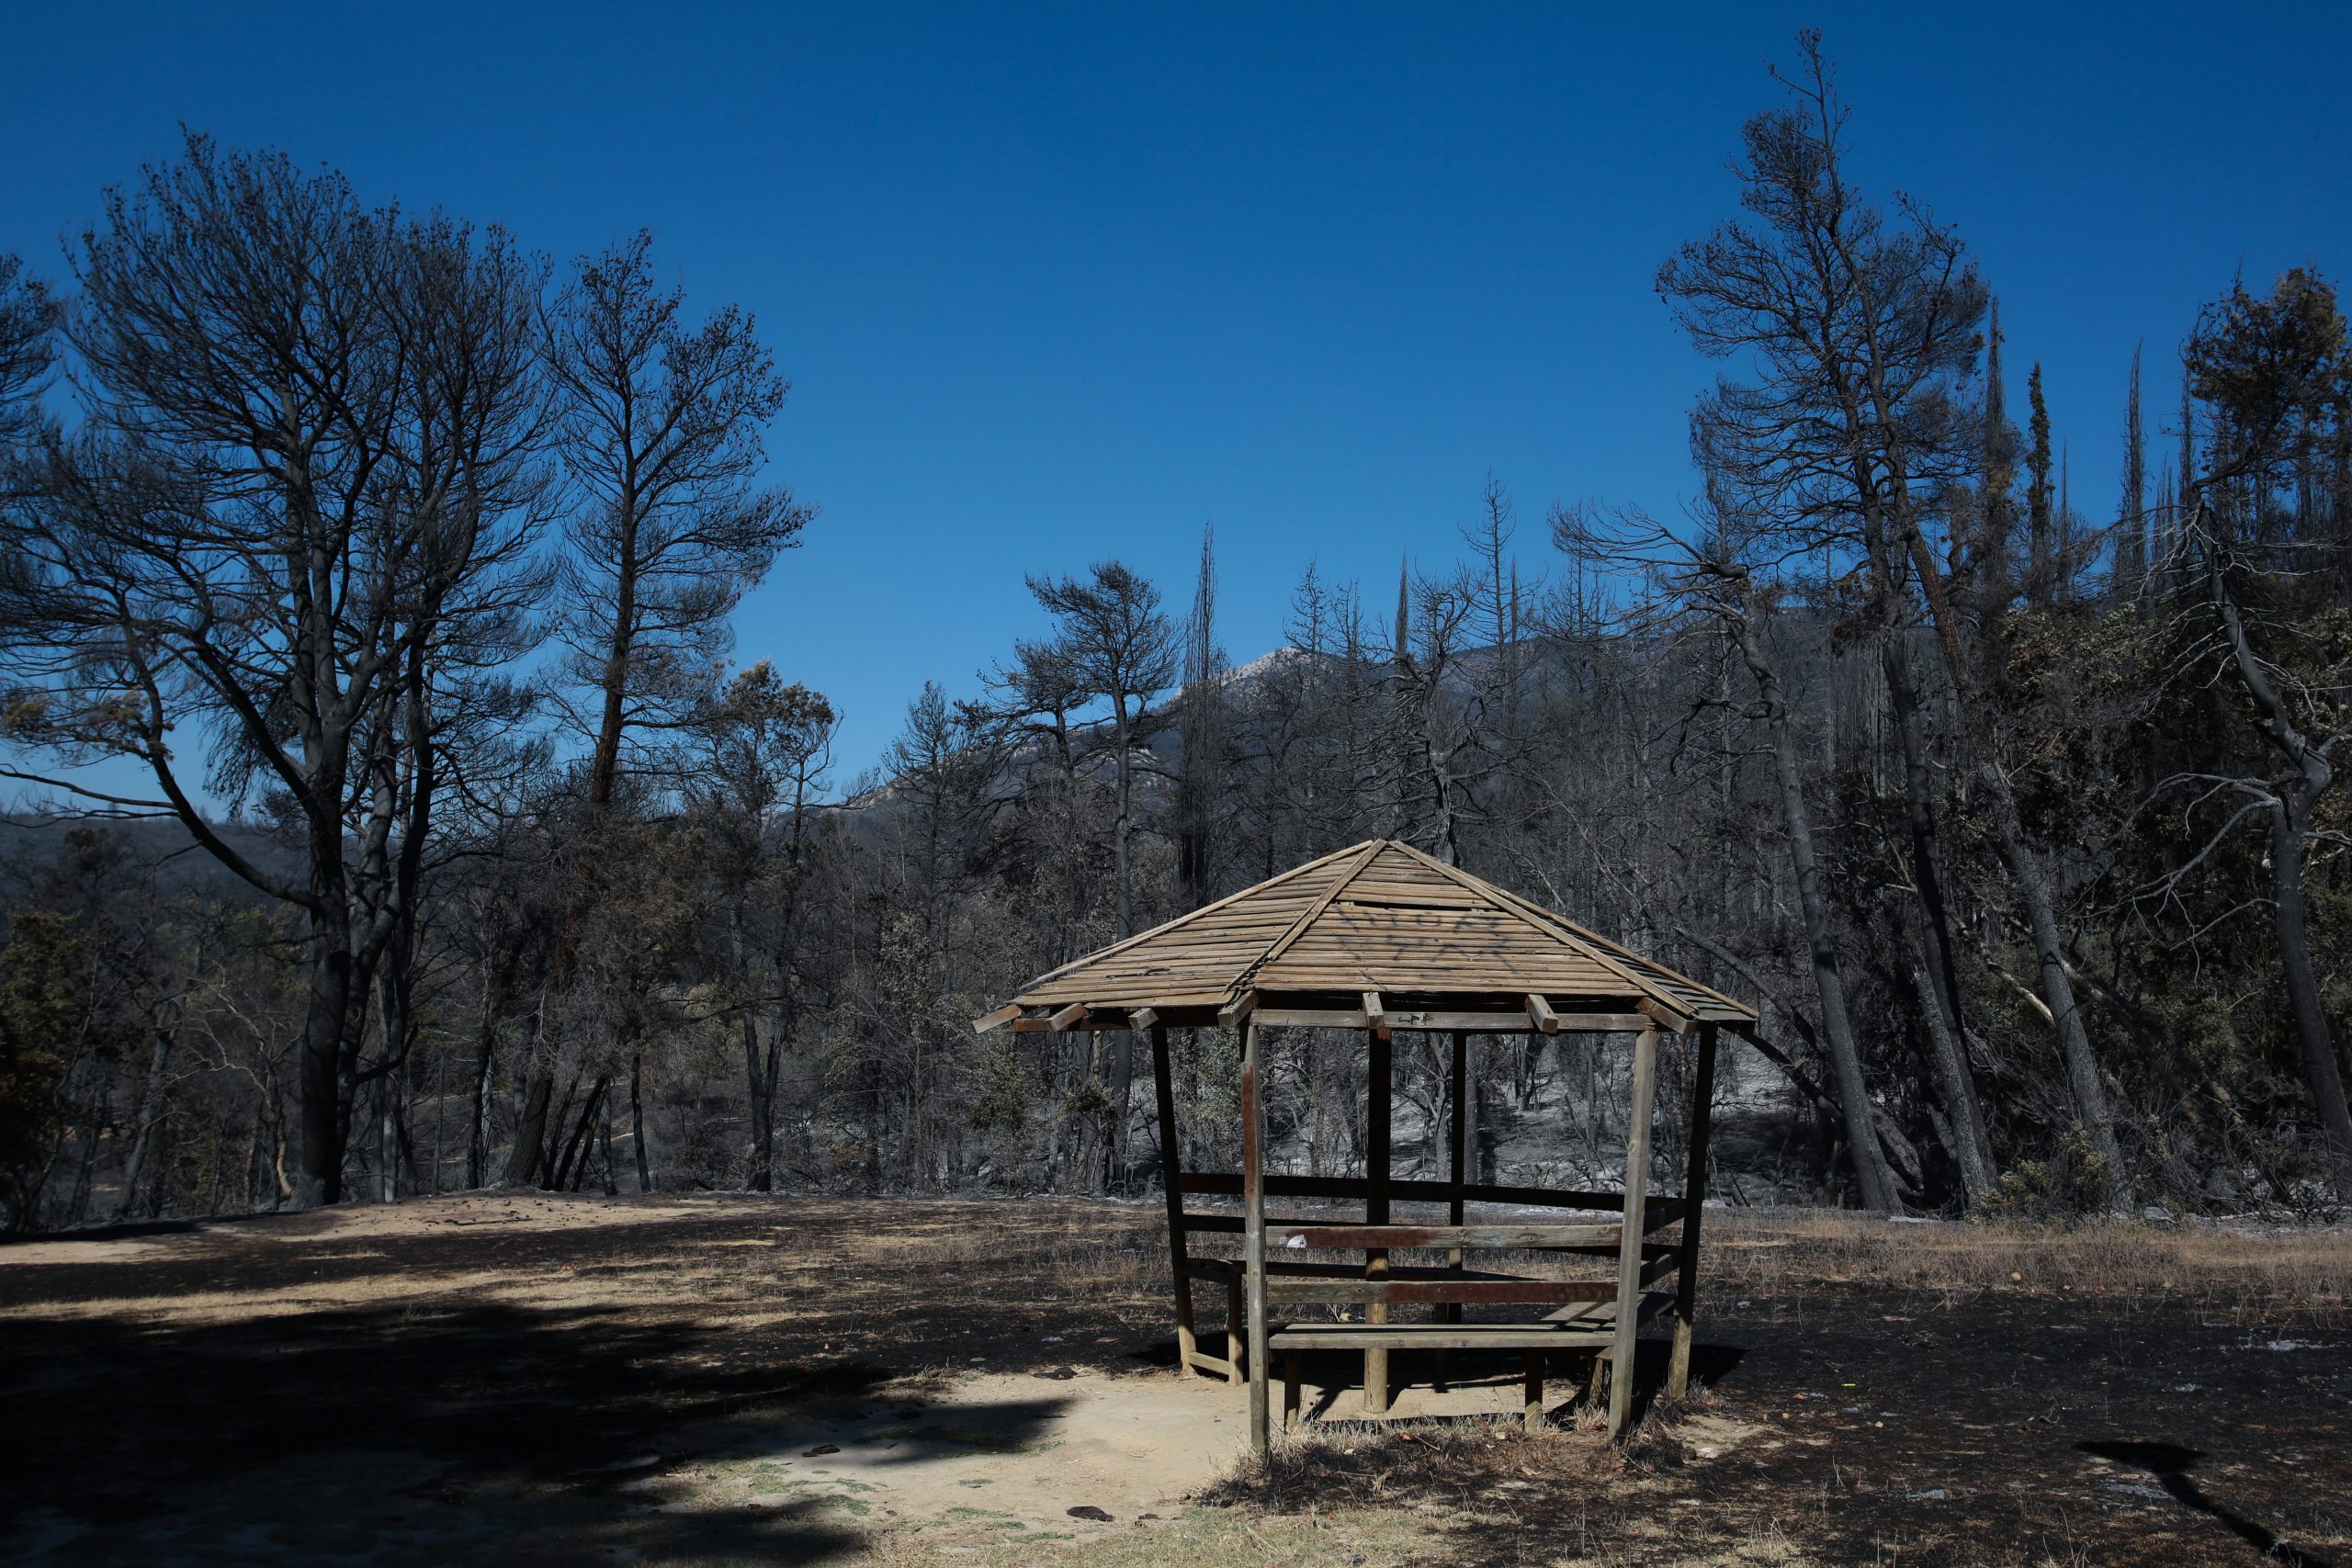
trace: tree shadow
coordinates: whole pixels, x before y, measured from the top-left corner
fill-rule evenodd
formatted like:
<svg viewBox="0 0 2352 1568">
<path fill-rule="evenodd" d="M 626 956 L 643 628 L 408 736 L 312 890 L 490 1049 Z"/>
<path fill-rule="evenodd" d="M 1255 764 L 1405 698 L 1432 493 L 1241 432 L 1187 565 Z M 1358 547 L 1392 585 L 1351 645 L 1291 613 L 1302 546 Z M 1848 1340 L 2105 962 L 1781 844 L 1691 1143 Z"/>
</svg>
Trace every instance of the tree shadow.
<svg viewBox="0 0 2352 1568">
<path fill-rule="evenodd" d="M 880 1412 L 840 1424 L 837 1431 L 842 1446 L 878 1470 L 988 1453 L 1011 1453 L 1031 1447 L 1050 1423 L 1066 1413 L 1074 1401 L 1061 1396 L 961 1403 L 947 1405 Z"/>
<path fill-rule="evenodd" d="M 0 1344 L 0 1557 L 46 1540 L 55 1562 L 154 1560 L 153 1540 L 175 1540 L 203 1562 L 233 1536 L 243 1561 L 306 1561 L 317 1558 L 571 1562 L 609 1559 L 607 1548 L 650 1557 L 707 1556 L 821 1564 L 860 1551 L 864 1536 L 825 1496 L 666 1511 L 668 1472 L 687 1467 L 684 1429 L 772 1404 L 801 1408 L 866 1398 L 897 1370 L 855 1359 L 811 1365 L 711 1355 L 713 1340 L 690 1323 L 632 1321 L 607 1308 L 536 1310 L 443 1297 L 411 1307 L 163 1325 L 117 1315 L 18 1318 Z"/>
<path fill-rule="evenodd" d="M 2275 1531 L 2238 1514 L 2211 1498 L 2189 1478 L 2188 1472 L 2207 1456 L 2204 1451 L 2173 1444 L 2135 1440 L 2087 1440 L 2075 1444 L 2077 1450 L 2146 1472 L 2166 1494 L 2187 1507 L 2211 1517 L 2248 1544 L 2289 1568 L 2331 1568 L 2329 1563 L 2283 1541 Z"/>
</svg>

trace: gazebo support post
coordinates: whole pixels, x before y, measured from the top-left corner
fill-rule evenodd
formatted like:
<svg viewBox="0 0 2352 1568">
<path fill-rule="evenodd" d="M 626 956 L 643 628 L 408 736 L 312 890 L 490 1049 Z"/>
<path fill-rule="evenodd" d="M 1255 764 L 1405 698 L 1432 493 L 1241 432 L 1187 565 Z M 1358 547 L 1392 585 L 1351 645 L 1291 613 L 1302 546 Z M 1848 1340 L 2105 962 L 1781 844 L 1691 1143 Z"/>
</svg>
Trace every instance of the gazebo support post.
<svg viewBox="0 0 2352 1568">
<path fill-rule="evenodd" d="M 1245 1261 L 1248 1303 L 1248 1368 L 1250 1441 L 1261 1458 L 1270 1452 L 1270 1407 L 1264 1186 L 1263 1176 L 1263 1123 L 1261 1084 L 1261 1031 L 1255 1021 L 1245 1023 L 1240 1088 L 1242 1131 L 1242 1181 L 1245 1210 Z"/>
<path fill-rule="evenodd" d="M 1449 1171 L 1449 1223 L 1456 1227 L 1464 1224 L 1465 1145 L 1466 1142 L 1467 1032 L 1456 1031 L 1453 1033 L 1450 1082 Z M 1448 1261 L 1451 1267 L 1459 1271 L 1464 1265 L 1464 1250 L 1458 1247 L 1449 1249 Z M 1459 1304 L 1453 1305 L 1452 1321 L 1460 1321 Z"/>
<path fill-rule="evenodd" d="M 1366 1177 L 1366 1221 L 1373 1224 L 1385 1224 L 1390 1220 L 1391 1144 L 1393 1100 L 1392 1040 L 1376 1031 L 1371 1032 L 1367 1099 Z M 1389 1407 L 1389 1351 L 1384 1348 L 1364 1350 L 1364 1405 L 1368 1415 L 1384 1415 Z M 1365 1279 L 1385 1280 L 1390 1270 L 1386 1249 L 1366 1249 Z M 1367 1303 L 1365 1317 L 1368 1324 L 1386 1323 L 1390 1313 L 1385 1301 Z"/>
<path fill-rule="evenodd" d="M 1645 1235 L 1646 1192 L 1659 1033 L 1654 1025 L 1637 1034 L 1631 1090 L 1624 1177 L 1624 1204 L 1620 1247 L 1617 1314 L 1611 1356 L 1608 1404 L 1608 1432 L 1612 1440 L 1623 1434 L 1629 1411 L 1634 1376 L 1642 1293 L 1643 1246 Z"/>
<path fill-rule="evenodd" d="M 1685 1211 L 1682 1225 L 1674 1331 L 1668 1382 L 1668 1396 L 1679 1399 L 1687 1394 L 1692 1338 L 1702 1223 L 1707 1181 L 1707 1162 L 1717 1049 L 1717 1026 L 1706 1023 L 1699 1030 L 1699 1057 L 1694 1087 L 1683 1197 Z"/>
<path fill-rule="evenodd" d="M 1197 1346 L 1182 1187 L 1182 1146 L 1175 1114 L 1167 1024 L 1155 1021 L 1150 1029 L 1159 1134 L 1170 1252 L 1172 1287 L 1175 1299 L 1179 1377 L 1189 1378 L 1198 1374 L 1194 1362 Z"/>
</svg>

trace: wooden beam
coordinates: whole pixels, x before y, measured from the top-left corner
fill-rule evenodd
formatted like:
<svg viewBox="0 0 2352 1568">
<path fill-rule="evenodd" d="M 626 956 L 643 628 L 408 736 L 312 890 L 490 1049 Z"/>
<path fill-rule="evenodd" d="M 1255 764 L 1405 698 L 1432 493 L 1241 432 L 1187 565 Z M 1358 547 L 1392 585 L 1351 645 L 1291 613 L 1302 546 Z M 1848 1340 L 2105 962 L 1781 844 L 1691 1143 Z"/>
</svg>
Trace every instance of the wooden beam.
<svg viewBox="0 0 2352 1568">
<path fill-rule="evenodd" d="M 1526 1010 L 1429 1011 L 1400 1012 L 1387 1010 L 1384 994 L 1383 1027 L 1391 1034 L 1397 1029 L 1450 1032 L 1524 1033 L 1532 1027 Z M 1370 1025 L 1364 1010 L 1294 1007 L 1265 1005 L 1257 1016 L 1269 1026 L 1363 1029 Z M 1641 1013 L 1557 1013 L 1555 1032 L 1634 1033 L 1657 1025 L 1658 1021 Z"/>
<path fill-rule="evenodd" d="M 1460 1190 L 1468 1201 L 1536 1207 L 1615 1212 L 1622 1208 L 1624 1195 L 1620 1191 L 1580 1191 L 1507 1185 L 1469 1183 Z M 1265 1191 L 1271 1196 L 1363 1201 L 1368 1196 L 1369 1181 L 1359 1178 L 1320 1178 L 1276 1174 L 1264 1177 Z M 1455 1190 L 1449 1181 L 1409 1178 L 1391 1180 L 1389 1197 L 1399 1201 L 1451 1202 Z M 1184 1171 L 1181 1182 L 1185 1193 L 1232 1196 L 1243 1192 L 1241 1176 L 1231 1172 Z M 1661 1196 L 1645 1200 L 1652 1213 L 1680 1200 Z"/>
<path fill-rule="evenodd" d="M 1650 1029 L 1637 1036 L 1629 1108 L 1629 1129 L 1624 1170 L 1623 1226 L 1616 1292 L 1617 1315 L 1611 1349 L 1608 1404 L 1608 1431 L 1612 1441 L 1624 1433 L 1636 1366 L 1636 1347 L 1643 1284 L 1642 1236 L 1646 1214 L 1646 1185 L 1658 1048 L 1657 1030 Z"/>
<path fill-rule="evenodd" d="M 1687 1035 L 1699 1027 L 1697 1020 L 1662 1003 L 1646 999 L 1637 1003 L 1637 1010 L 1653 1021 L 1656 1026 L 1667 1029 L 1679 1035 Z"/>
<path fill-rule="evenodd" d="M 1269 1222 L 1269 1247 L 1286 1246 L 1295 1236 L 1305 1248 L 1350 1249 L 1363 1247 L 1426 1248 L 1540 1249 L 1566 1247 L 1617 1247 L 1622 1239 L 1622 1224 L 1506 1224 L 1477 1225 L 1342 1224 L 1311 1222 Z"/>
<path fill-rule="evenodd" d="M 1375 1033 L 1371 1040 L 1367 1098 L 1365 1218 L 1369 1225 L 1382 1225 L 1389 1220 L 1392 1169 L 1393 1054 L 1389 1037 Z M 1364 1404 L 1368 1414 L 1382 1415 L 1389 1408 L 1389 1351 L 1384 1348 L 1366 1349 L 1363 1374 Z M 1385 1250 L 1367 1250 L 1364 1270 L 1367 1284 L 1385 1283 L 1390 1269 Z M 1365 1316 L 1374 1324 L 1385 1322 L 1388 1315 L 1384 1297 L 1374 1296 Z"/>
<path fill-rule="evenodd" d="M 1383 1005 L 1381 994 L 1374 989 L 1363 992 L 1362 998 L 1365 1026 L 1375 1035 L 1384 1039 L 1391 1038 L 1391 1033 Z"/>
<path fill-rule="evenodd" d="M 1152 1029 L 1160 1023 L 1160 1017 L 1156 1009 L 1147 1006 L 1133 1010 L 1129 1016 L 1128 1026 L 1133 1029 L 1143 1030 Z"/>
<path fill-rule="evenodd" d="M 1559 1019 L 1544 998 L 1539 994 L 1529 994 L 1525 998 L 1528 1016 L 1533 1026 L 1546 1035 L 1556 1034 L 1559 1030 Z"/>
<path fill-rule="evenodd" d="M 1362 1280 L 1362 1265 L 1353 1263 L 1289 1261 L 1269 1245 L 1268 1278 L 1318 1278 Z M 1391 1265 L 1391 1278 L 1423 1280 L 1515 1280 L 1523 1276 L 1506 1272 L 1465 1269 L 1457 1270 L 1448 1266 Z M 1238 1283 L 1246 1270 L 1238 1259 L 1192 1257 L 1186 1266 L 1194 1279 Z M 1221 1226 L 1189 1225 L 1192 1230 L 1208 1229 L 1234 1235 L 1243 1235 L 1244 1226 L 1240 1216 L 1194 1216 L 1191 1219 L 1224 1218 L 1231 1223 Z M 1616 1257 L 1616 1247 L 1602 1248 L 1580 1247 L 1557 1249 L 1565 1255 Z M 1674 1248 L 1652 1245 L 1645 1247 L 1645 1258 L 1673 1261 Z M 1284 1225 L 1295 1226 L 1304 1222 L 1294 1219 L 1270 1221 L 1270 1234 Z"/>
<path fill-rule="evenodd" d="M 1261 994 L 1252 988 L 1244 992 L 1229 1006 L 1220 1010 L 1216 1017 L 1220 1026 L 1232 1027 L 1248 1019 L 1258 1008 Z"/>
<path fill-rule="evenodd" d="M 1530 1025 L 1524 1011 L 1500 1012 L 1471 1011 L 1419 1011 L 1390 1013 L 1392 1028 L 1491 1032 L 1523 1032 Z"/>
<path fill-rule="evenodd" d="M 1188 1234 L 1183 1223 L 1181 1141 L 1175 1112 L 1167 1026 L 1155 1023 L 1150 1030 L 1158 1128 L 1175 1300 L 1180 1378 L 1191 1377 L 1197 1350 L 1191 1270 L 1188 1267 Z"/>
<path fill-rule="evenodd" d="M 1450 1097 L 1448 1201 L 1450 1224 L 1460 1226 L 1464 1219 L 1467 1125 L 1467 1036 L 1458 1030 L 1452 1036 L 1449 1089 Z M 1458 1248 L 1449 1260 L 1458 1267 L 1464 1260 Z"/>
<path fill-rule="evenodd" d="M 1274 1007 L 1261 1010 L 1258 1015 L 1261 1022 L 1269 1026 L 1345 1029 L 1363 1029 L 1368 1025 L 1363 1011 L 1330 1009 L 1305 1009 Z"/>
<path fill-rule="evenodd" d="M 1374 1331 L 1352 1323 L 1287 1326 L 1276 1338 L 1283 1350 L 1328 1348 L 1343 1352 L 1375 1346 L 1394 1350 L 1452 1349 L 1480 1351 L 1529 1348 L 1577 1349 L 1606 1346 L 1610 1338 L 1608 1331 L 1513 1324 L 1399 1324 Z"/>
<path fill-rule="evenodd" d="M 1587 1318 L 1581 1306 L 1572 1319 L 1555 1314 L 1537 1323 L 1394 1324 L 1379 1327 L 1351 1323 L 1297 1324 L 1284 1327 L 1271 1342 L 1278 1350 L 1324 1348 L 1348 1350 L 1374 1346 L 1401 1349 L 1441 1348 L 1487 1350 L 1528 1348 L 1608 1348 L 1615 1332 L 1609 1317 Z M 1672 1295 L 1662 1292 L 1645 1296 L 1636 1315 L 1643 1322 L 1671 1306 Z"/>
<path fill-rule="evenodd" d="M 1240 1083 L 1242 1134 L 1242 1174 L 1246 1227 L 1245 1248 L 1248 1330 L 1247 1365 L 1250 1440 L 1261 1460 L 1271 1450 L 1268 1348 L 1266 1246 L 1264 1224 L 1263 1120 L 1261 1089 L 1260 1028 L 1252 1022 L 1245 1028 Z"/>
<path fill-rule="evenodd" d="M 1696 1078 L 1693 1086 L 1687 1164 L 1682 1196 L 1684 1206 L 1679 1278 L 1675 1296 L 1675 1323 L 1668 1381 L 1668 1396 L 1679 1399 L 1687 1394 L 1694 1319 L 1701 1233 L 1707 1180 L 1707 1165 L 1717 1053 L 1717 1029 L 1710 1024 L 1701 1031 Z"/>
<path fill-rule="evenodd" d="M 1010 1003 L 973 1021 L 975 1033 L 983 1035 L 1012 1021 L 1020 1017 L 1023 1010 L 1023 1004 Z"/>
<path fill-rule="evenodd" d="M 1389 1303 L 1558 1303 L 1578 1302 L 1607 1302 L 1614 1297 L 1617 1286 L 1610 1280 L 1508 1280 L 1306 1279 L 1275 1278 L 1267 1284 L 1272 1300 L 1286 1304 L 1336 1304 L 1369 1303 L 1374 1312 L 1383 1312 Z M 1368 1320 L 1376 1325 L 1383 1320 L 1367 1314 Z"/>
<path fill-rule="evenodd" d="M 1089 1010 L 1087 1005 L 1081 1002 L 1074 1002 L 1052 1013 L 1046 1021 L 1048 1029 L 1055 1032 L 1066 1032 L 1085 1018 Z"/>
</svg>

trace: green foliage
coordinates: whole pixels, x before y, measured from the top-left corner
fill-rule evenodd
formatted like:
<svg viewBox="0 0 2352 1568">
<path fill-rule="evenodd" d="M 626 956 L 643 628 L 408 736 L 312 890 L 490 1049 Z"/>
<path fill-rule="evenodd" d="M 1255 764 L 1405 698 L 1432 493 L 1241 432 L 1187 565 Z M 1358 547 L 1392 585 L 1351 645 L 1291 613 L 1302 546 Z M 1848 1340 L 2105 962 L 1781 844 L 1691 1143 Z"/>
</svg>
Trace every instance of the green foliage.
<svg viewBox="0 0 2352 1568">
<path fill-rule="evenodd" d="M 975 1131 L 996 1133 L 1012 1145 L 1006 1152 L 1014 1158 L 1025 1157 L 1026 1130 L 1038 1096 L 1029 1065 L 1013 1036 L 1002 1033 L 991 1037 L 983 1052 L 976 1073 L 978 1088 L 968 1117 Z"/>
<path fill-rule="evenodd" d="M 60 1094 L 67 1056 L 90 1021 L 92 1010 L 84 950 L 67 916 L 19 911 L 9 916 L 7 943 L 0 949 L 0 1195 L 12 1230 L 26 1223 L 42 1167 L 61 1128 L 64 1109 Z"/>
<path fill-rule="evenodd" d="M 2314 271 L 2296 266 L 2280 275 L 2267 297 L 2252 294 L 2240 280 L 2200 313 L 2185 355 L 2189 389 L 2214 412 L 2215 469 L 2225 472 L 2308 452 L 2342 427 L 2347 401 L 2352 400 L 2352 356 L 2347 356 L 2347 329 L 2334 288 Z"/>
<path fill-rule="evenodd" d="M 1114 1107 L 1111 1099 L 1098 1079 L 1090 1077 L 1080 1080 L 1065 1096 L 1058 1109 L 1058 1114 L 1062 1120 L 1074 1125 L 1090 1126 L 1107 1123 Z"/>
<path fill-rule="evenodd" d="M 1981 1204 L 1981 1217 L 2039 1224 L 2066 1224 L 2101 1211 L 2109 1180 L 2106 1161 L 2079 1125 L 2060 1141 L 2046 1158 L 2021 1161 L 2002 1174 L 1993 1193 Z"/>
</svg>

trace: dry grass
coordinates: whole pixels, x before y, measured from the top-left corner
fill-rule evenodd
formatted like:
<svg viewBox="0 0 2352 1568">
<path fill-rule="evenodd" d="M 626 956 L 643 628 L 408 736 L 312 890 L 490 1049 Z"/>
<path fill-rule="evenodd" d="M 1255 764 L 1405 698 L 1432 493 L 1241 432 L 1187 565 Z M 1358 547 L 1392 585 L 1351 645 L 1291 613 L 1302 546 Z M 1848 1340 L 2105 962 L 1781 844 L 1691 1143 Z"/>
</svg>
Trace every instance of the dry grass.
<svg viewBox="0 0 2352 1568">
<path fill-rule="evenodd" d="M 941 1568 L 944 1565 L 978 1565 L 982 1568 L 1028 1568 L 1032 1564 L 1094 1568 L 1158 1568 L 1175 1562 L 1195 1568 L 1392 1568 L 1436 1562 L 1426 1517 L 1374 1506 L 1282 1512 L 1194 1506 L 1153 1530 L 1099 1530 L 1055 1539 L 962 1536 L 951 1546 L 887 1535 L 876 1538 L 864 1561 L 883 1568 Z"/>
<path fill-rule="evenodd" d="M 2060 1230 L 1999 1224 L 1902 1223 L 1837 1211 L 1735 1211 L 1709 1215 L 1702 1277 L 1713 1292 L 1778 1295 L 1809 1287 L 1856 1285 L 1924 1292 L 1959 1301 L 1981 1292 L 2100 1296 L 2192 1311 L 2202 1317 L 2238 1323 L 2341 1324 L 2352 1320 L 2352 1228 L 2256 1228 L 2109 1222 Z"/>
</svg>

